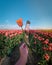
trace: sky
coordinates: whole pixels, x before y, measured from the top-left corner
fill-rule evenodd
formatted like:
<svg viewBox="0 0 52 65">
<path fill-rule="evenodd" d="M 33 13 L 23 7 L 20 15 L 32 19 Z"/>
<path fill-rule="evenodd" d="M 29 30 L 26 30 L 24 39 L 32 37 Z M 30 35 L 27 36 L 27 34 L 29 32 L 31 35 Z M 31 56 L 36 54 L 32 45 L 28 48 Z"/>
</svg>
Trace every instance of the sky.
<svg viewBox="0 0 52 65">
<path fill-rule="evenodd" d="M 26 21 L 29 20 L 31 22 L 30 27 L 30 28 L 35 29 L 52 29 L 52 0 L 0 0 L 0 29 L 19 29 L 18 25 L 16 24 L 16 20 L 18 20 L 20 18 L 24 19 L 23 20 L 23 28 L 25 28 Z"/>
</svg>

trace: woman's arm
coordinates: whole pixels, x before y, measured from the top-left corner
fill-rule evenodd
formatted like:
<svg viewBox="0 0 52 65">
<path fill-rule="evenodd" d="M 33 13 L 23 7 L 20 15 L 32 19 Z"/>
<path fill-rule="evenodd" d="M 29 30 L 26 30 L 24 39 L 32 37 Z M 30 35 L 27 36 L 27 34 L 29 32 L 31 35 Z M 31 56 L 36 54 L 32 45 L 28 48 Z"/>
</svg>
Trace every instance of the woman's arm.
<svg viewBox="0 0 52 65">
<path fill-rule="evenodd" d="M 28 49 L 26 45 L 24 44 L 22 44 L 19 49 L 20 49 L 20 57 L 18 61 L 17 61 L 15 65 L 26 65 L 28 54 Z"/>
</svg>

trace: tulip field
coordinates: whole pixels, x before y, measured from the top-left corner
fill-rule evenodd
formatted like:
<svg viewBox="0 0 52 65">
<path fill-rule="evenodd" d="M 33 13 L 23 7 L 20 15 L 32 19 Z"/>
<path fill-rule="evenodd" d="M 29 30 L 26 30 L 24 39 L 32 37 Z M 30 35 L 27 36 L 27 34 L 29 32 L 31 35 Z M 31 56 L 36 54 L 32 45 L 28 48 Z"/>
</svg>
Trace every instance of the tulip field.
<svg viewBox="0 0 52 65">
<path fill-rule="evenodd" d="M 30 60 L 27 61 L 27 65 L 52 65 L 52 30 L 49 31 L 49 30 L 31 30 L 29 31 L 29 43 L 30 43 L 30 49 L 33 49 L 32 54 L 33 57 L 32 57 L 32 59 L 31 59 L 32 63 L 30 62 Z M 8 56 L 11 57 L 11 53 L 13 53 L 13 51 L 16 46 L 19 47 L 20 45 L 23 42 L 23 31 L 22 30 L 0 30 L 0 64 L 2 60 L 4 57 Z M 12 61 L 16 60 L 16 59 L 13 59 Z M 16 52 L 19 52 L 16 50 Z M 35 56 L 37 56 L 36 58 Z M 18 56 L 18 55 L 17 55 Z M 29 56 L 30 56 L 30 55 Z M 13 62 L 12 63 L 13 63 Z M 14 63 L 15 63 L 15 62 Z"/>
</svg>

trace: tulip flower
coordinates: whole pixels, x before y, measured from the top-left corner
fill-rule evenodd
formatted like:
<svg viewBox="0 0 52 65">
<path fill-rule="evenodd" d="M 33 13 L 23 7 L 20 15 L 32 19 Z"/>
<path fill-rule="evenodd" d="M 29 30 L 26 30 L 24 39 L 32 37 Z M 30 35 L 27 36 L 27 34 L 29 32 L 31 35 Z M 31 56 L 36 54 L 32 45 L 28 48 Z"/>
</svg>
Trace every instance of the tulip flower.
<svg viewBox="0 0 52 65">
<path fill-rule="evenodd" d="M 48 45 L 52 47 L 52 43 L 48 43 L 50 44 Z"/>
<path fill-rule="evenodd" d="M 44 56 L 44 58 L 48 61 L 50 58 L 50 56 L 46 53 Z"/>
<path fill-rule="evenodd" d="M 29 32 L 30 26 L 30 21 L 27 21 L 26 24 L 25 28 L 26 32 L 30 33 Z"/>
<path fill-rule="evenodd" d="M 22 18 L 21 18 L 17 20 L 16 21 L 16 22 L 20 28 L 21 27 L 23 26 Z"/>
</svg>

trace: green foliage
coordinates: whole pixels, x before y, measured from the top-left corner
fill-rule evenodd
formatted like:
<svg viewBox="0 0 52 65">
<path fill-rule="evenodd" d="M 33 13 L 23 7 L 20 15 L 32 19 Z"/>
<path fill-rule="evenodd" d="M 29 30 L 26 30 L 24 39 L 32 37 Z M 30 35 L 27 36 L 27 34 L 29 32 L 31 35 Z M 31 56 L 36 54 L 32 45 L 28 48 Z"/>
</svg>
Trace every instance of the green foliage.
<svg viewBox="0 0 52 65">
<path fill-rule="evenodd" d="M 10 54 L 15 46 L 18 46 L 20 42 L 21 43 L 23 40 L 23 35 L 21 34 L 22 35 L 17 35 L 11 38 L 7 37 L 4 35 L 0 34 L 0 56 L 1 58 Z"/>
<path fill-rule="evenodd" d="M 24 41 L 25 36 L 24 38 L 25 33 L 20 34 L 19 36 L 19 34 L 15 36 L 11 37 L 13 38 L 7 37 L 4 35 L 0 34 L 0 57 L 3 58 L 5 56 L 9 55 L 12 51 L 15 46 L 19 46 L 21 42 L 25 42 Z M 48 45 L 44 44 L 42 44 L 44 43 L 37 38 L 34 38 L 34 34 L 29 34 L 29 41 L 30 45 L 29 43 L 30 46 L 27 45 L 33 54 L 35 58 L 35 54 L 39 56 L 40 56 L 40 61 L 36 63 L 39 65 L 48 65 L 46 60 L 45 60 L 43 56 L 46 52 L 47 53 L 51 56 L 49 57 L 52 57 L 52 52 L 50 51 L 46 51 L 45 49 L 45 52 L 42 48 L 43 46 L 48 47 Z M 45 40 L 47 38 L 43 36 L 45 35 L 38 34 L 38 36 L 44 37 Z M 49 38 L 50 42 L 52 42 L 51 40 L 52 38 Z M 36 44 L 33 43 L 36 41 Z M 52 62 L 52 59 L 49 60 Z"/>
</svg>

